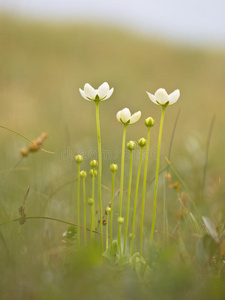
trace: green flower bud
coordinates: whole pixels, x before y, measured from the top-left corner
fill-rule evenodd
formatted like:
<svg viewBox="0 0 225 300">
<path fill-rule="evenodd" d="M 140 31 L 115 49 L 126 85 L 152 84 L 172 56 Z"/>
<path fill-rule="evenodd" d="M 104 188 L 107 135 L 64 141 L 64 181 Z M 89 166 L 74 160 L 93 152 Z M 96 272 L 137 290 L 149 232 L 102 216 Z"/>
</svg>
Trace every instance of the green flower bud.
<svg viewBox="0 0 225 300">
<path fill-rule="evenodd" d="M 94 203 L 94 202 L 93 198 L 88 198 L 88 203 L 91 207 Z"/>
<path fill-rule="evenodd" d="M 80 177 L 82 178 L 86 178 L 87 174 L 83 169 L 80 173 Z"/>
<path fill-rule="evenodd" d="M 138 144 L 141 148 L 145 146 L 146 144 L 146 139 L 144 138 L 142 138 L 138 140 Z"/>
<path fill-rule="evenodd" d="M 80 155 L 76 155 L 75 158 L 76 163 L 79 163 L 77 164 L 82 163 L 83 159 L 84 158 Z"/>
<path fill-rule="evenodd" d="M 98 164 L 97 160 L 93 160 L 90 162 L 90 166 L 94 169 L 98 166 Z"/>
<path fill-rule="evenodd" d="M 97 175 L 97 171 L 93 169 L 91 169 L 90 172 L 90 176 L 92 177 L 96 177 Z"/>
<path fill-rule="evenodd" d="M 136 146 L 135 142 L 131 141 L 130 140 L 127 144 L 128 151 L 129 150 L 131 151 L 134 150 Z"/>
<path fill-rule="evenodd" d="M 153 118 L 149 117 L 146 119 L 145 120 L 145 125 L 148 127 L 153 127 L 155 122 Z"/>
<path fill-rule="evenodd" d="M 133 234 L 131 232 L 129 235 L 130 240 L 131 239 L 133 238 Z M 135 238 L 135 235 L 134 236 Z"/>
<path fill-rule="evenodd" d="M 111 172 L 116 172 L 118 169 L 118 165 L 116 164 L 111 164 L 110 167 Z"/>
<path fill-rule="evenodd" d="M 111 213 L 111 207 L 107 206 L 106 209 L 106 213 L 109 214 Z"/>
<path fill-rule="evenodd" d="M 124 222 L 124 218 L 122 217 L 118 217 L 118 220 L 117 220 L 119 224 L 123 224 Z"/>
</svg>

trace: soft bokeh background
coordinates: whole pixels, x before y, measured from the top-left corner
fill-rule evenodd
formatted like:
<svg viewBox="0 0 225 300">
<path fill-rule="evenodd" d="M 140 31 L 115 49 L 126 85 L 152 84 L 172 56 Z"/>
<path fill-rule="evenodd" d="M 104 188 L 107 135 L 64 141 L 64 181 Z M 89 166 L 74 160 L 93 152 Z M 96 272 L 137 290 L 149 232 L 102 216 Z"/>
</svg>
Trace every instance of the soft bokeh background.
<svg viewBox="0 0 225 300">
<path fill-rule="evenodd" d="M 106 81 L 115 89 L 113 96 L 100 105 L 104 170 L 103 185 L 110 187 L 111 176 L 108 164 L 115 162 L 120 163 L 120 151 L 122 136 L 122 127 L 115 118 L 117 111 L 128 106 L 132 112 L 142 110 L 142 120 L 128 128 L 128 139 L 136 140 L 147 135 L 143 120 L 150 115 L 157 121 L 152 130 L 149 181 L 153 178 L 155 170 L 155 155 L 161 110 L 149 100 L 145 92 L 154 92 L 160 87 L 164 87 L 169 93 L 178 88 L 181 92 L 180 100 L 174 105 L 167 108 L 163 137 L 162 159 L 168 155 L 175 120 L 180 111 L 172 148 L 171 160 L 185 181 L 202 211 L 212 217 L 218 216 L 219 176 L 224 182 L 225 178 L 224 148 L 225 144 L 224 136 L 225 126 L 224 112 L 225 82 L 225 24 L 224 15 L 225 5 L 223 1 L 161 1 L 32 1 L 12 1 L 1 1 L 0 34 L 0 124 L 18 131 L 33 140 L 43 132 L 49 132 L 49 137 L 43 147 L 55 152 L 55 156 L 40 151 L 21 160 L 20 148 L 30 144 L 20 137 L 0 128 L 1 144 L 1 220 L 8 220 L 18 216 L 18 210 L 28 185 L 32 185 L 27 208 L 27 215 L 47 215 L 73 221 L 75 208 L 75 186 L 70 184 L 55 194 L 58 188 L 74 180 L 76 172 L 74 157 L 78 152 L 84 155 L 83 169 L 89 170 L 89 160 L 97 157 L 97 148 L 95 122 L 95 105 L 81 98 L 78 89 L 88 82 L 95 87 Z M 35 263 L 42 261 L 42 252 L 46 258 L 46 265 L 50 265 L 49 256 L 59 264 L 57 248 L 60 242 L 61 232 L 65 231 L 65 225 L 51 225 L 41 222 L 35 227 L 26 223 L 24 227 L 23 238 L 13 237 L 11 243 L 11 258 L 15 256 L 17 241 L 20 248 L 21 262 L 16 261 L 15 266 L 9 263 L 11 269 L 23 269 L 22 263 L 35 265 L 28 253 L 34 253 Z M 207 140 L 211 122 L 215 115 L 215 121 L 210 142 L 204 193 L 202 198 L 202 184 L 207 153 Z M 173 218 L 178 207 L 176 197 L 170 190 L 168 209 Z M 35 297 L 28 271 L 21 286 L 28 286 L 26 297 Z M 54 284 L 55 274 L 46 272 L 42 280 L 48 289 L 48 283 Z M 147 222 L 150 222 L 152 204 L 150 200 L 146 205 Z M 110 198 L 110 192 L 104 188 L 103 195 L 105 206 Z M 160 204 L 158 205 L 158 225 L 162 220 Z M 149 185 L 147 198 L 151 200 L 153 187 Z M 2 233 L 9 244 L 7 231 Z M 27 241 L 33 238 L 39 245 Z M 82 279 L 77 277 L 78 284 L 83 284 Z M 176 221 L 170 221 L 171 230 Z M 16 167 L 30 170 L 19 169 L 5 171 Z M 164 194 L 159 190 L 159 199 Z M 38 261 L 35 254 L 41 253 Z M 119 177 L 115 186 L 119 188 Z M 24 298 L 23 288 L 19 291 Z M 124 182 L 127 184 L 127 171 Z M 148 239 L 148 231 L 144 238 Z M 181 277 L 178 270 L 177 278 Z M 78 269 L 84 267 L 78 264 Z M 12 277 L 12 284 L 16 279 Z"/>
</svg>

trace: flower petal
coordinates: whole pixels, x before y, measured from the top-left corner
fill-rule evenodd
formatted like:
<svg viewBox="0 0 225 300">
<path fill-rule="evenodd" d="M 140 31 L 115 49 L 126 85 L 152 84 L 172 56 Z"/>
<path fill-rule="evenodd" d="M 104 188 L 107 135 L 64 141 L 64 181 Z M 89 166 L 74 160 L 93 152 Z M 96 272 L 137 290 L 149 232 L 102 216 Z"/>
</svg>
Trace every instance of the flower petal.
<svg viewBox="0 0 225 300">
<path fill-rule="evenodd" d="M 84 92 L 87 98 L 95 100 L 95 98 L 97 94 L 97 92 L 90 84 L 86 83 L 84 86 Z"/>
<path fill-rule="evenodd" d="M 156 100 L 157 102 L 158 100 L 159 104 L 163 105 L 170 100 L 168 95 L 165 89 L 161 88 L 157 90 L 155 94 Z"/>
<path fill-rule="evenodd" d="M 130 121 L 129 125 L 130 124 L 134 124 L 135 123 L 140 119 L 141 115 L 141 111 L 139 111 L 135 113 L 131 116 Z"/>
<path fill-rule="evenodd" d="M 151 101 L 156 104 L 159 105 L 156 101 L 156 97 L 152 94 L 148 92 L 146 92 L 148 95 Z"/>
<path fill-rule="evenodd" d="M 83 90 L 79 88 L 79 91 L 82 97 L 87 100 L 90 101 L 92 100 L 89 100 L 86 96 L 86 95 Z"/>
<path fill-rule="evenodd" d="M 128 108 L 124 108 L 121 112 L 121 118 L 124 123 L 127 123 L 131 116 L 131 113 L 129 109 Z"/>
<path fill-rule="evenodd" d="M 121 123 L 121 119 L 120 121 L 121 117 L 121 111 L 119 111 L 116 115 L 117 120 Z"/>
<path fill-rule="evenodd" d="M 169 95 L 169 100 L 170 98 L 169 102 L 169 106 L 170 105 L 174 104 L 178 100 L 180 96 L 180 92 L 178 88 L 177 90 L 176 90 Z"/>
<path fill-rule="evenodd" d="M 114 88 L 111 88 L 108 93 L 107 97 L 106 97 L 101 101 L 103 101 L 109 98 L 109 96 L 110 98 L 114 90 Z"/>
<path fill-rule="evenodd" d="M 105 82 L 100 86 L 99 87 L 97 91 L 97 93 L 100 99 L 102 99 L 106 97 L 109 91 L 109 86 L 107 82 Z"/>
</svg>

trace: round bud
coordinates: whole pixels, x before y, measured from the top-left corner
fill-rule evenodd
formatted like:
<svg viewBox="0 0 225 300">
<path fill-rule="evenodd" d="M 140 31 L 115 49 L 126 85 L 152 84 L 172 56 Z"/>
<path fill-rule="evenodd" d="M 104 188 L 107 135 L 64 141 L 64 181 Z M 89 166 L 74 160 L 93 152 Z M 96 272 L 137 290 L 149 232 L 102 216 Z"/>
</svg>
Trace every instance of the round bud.
<svg viewBox="0 0 225 300">
<path fill-rule="evenodd" d="M 146 144 L 146 139 L 144 138 L 142 138 L 138 140 L 138 144 L 140 147 L 144 147 Z"/>
<path fill-rule="evenodd" d="M 91 169 L 90 172 L 90 176 L 92 177 L 96 177 L 97 175 L 97 171 L 93 169 Z"/>
<path fill-rule="evenodd" d="M 34 142 L 30 143 L 29 147 L 29 151 L 31 152 L 35 152 L 39 150 L 40 148 L 36 141 L 32 141 Z"/>
<path fill-rule="evenodd" d="M 119 224 L 123 224 L 124 222 L 124 218 L 122 217 L 118 217 L 118 220 L 117 220 Z"/>
<path fill-rule="evenodd" d="M 146 119 L 145 120 L 145 125 L 148 127 L 153 127 L 155 122 L 153 118 L 149 117 Z"/>
<path fill-rule="evenodd" d="M 76 155 L 75 158 L 76 163 L 79 163 L 77 164 L 82 163 L 83 159 L 84 158 L 80 155 Z"/>
<path fill-rule="evenodd" d="M 106 209 L 106 213 L 109 214 L 111 213 L 111 207 L 107 206 Z"/>
<path fill-rule="evenodd" d="M 127 144 L 128 151 L 129 150 L 131 151 L 134 150 L 136 146 L 135 142 L 131 141 L 130 140 Z"/>
<path fill-rule="evenodd" d="M 98 166 L 98 164 L 97 160 L 93 160 L 90 162 L 90 166 L 94 169 Z"/>
<path fill-rule="evenodd" d="M 129 235 L 130 240 L 131 239 L 133 238 L 133 234 L 131 232 Z M 135 238 L 135 235 L 134 236 Z"/>
<path fill-rule="evenodd" d="M 27 157 L 29 153 L 30 152 L 26 149 L 28 148 L 21 148 L 20 150 L 21 154 L 23 157 Z"/>
<path fill-rule="evenodd" d="M 118 165 L 116 164 L 111 164 L 110 167 L 111 172 L 116 172 L 118 169 Z"/>
<path fill-rule="evenodd" d="M 87 174 L 83 169 L 80 173 L 80 177 L 82 178 L 86 178 Z"/>
<path fill-rule="evenodd" d="M 93 198 L 88 198 L 88 203 L 91 207 L 94 203 L 94 202 Z"/>
</svg>

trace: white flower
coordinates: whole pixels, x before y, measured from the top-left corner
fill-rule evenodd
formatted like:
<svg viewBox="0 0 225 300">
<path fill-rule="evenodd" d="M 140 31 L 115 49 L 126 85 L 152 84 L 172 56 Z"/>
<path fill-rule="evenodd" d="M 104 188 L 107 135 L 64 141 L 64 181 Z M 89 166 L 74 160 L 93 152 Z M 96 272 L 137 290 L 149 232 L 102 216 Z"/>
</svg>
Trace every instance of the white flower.
<svg viewBox="0 0 225 300">
<path fill-rule="evenodd" d="M 109 84 L 106 82 L 105 82 L 101 85 L 100 85 L 98 89 L 94 89 L 89 83 L 86 83 L 84 86 L 84 90 L 83 90 L 79 88 L 80 93 L 83 98 L 89 101 L 102 101 L 108 99 L 112 94 L 114 90 L 114 88 L 109 89 Z"/>
<path fill-rule="evenodd" d="M 180 92 L 179 89 L 175 90 L 175 91 L 168 95 L 165 89 L 161 88 L 155 92 L 155 95 L 152 94 L 148 92 L 147 93 L 151 101 L 156 104 L 159 105 L 165 106 L 174 104 L 178 100 L 180 96 Z"/>
<path fill-rule="evenodd" d="M 140 119 L 141 115 L 141 111 L 139 111 L 135 113 L 132 116 L 130 110 L 128 108 L 124 108 L 124 109 L 118 112 L 116 116 L 117 120 L 123 124 L 126 125 L 130 124 L 130 125 L 135 123 Z"/>
</svg>

